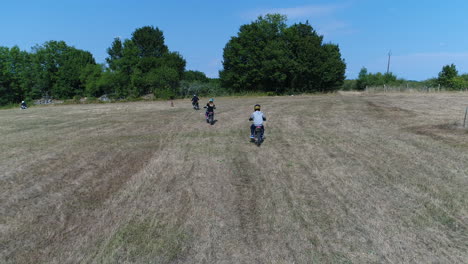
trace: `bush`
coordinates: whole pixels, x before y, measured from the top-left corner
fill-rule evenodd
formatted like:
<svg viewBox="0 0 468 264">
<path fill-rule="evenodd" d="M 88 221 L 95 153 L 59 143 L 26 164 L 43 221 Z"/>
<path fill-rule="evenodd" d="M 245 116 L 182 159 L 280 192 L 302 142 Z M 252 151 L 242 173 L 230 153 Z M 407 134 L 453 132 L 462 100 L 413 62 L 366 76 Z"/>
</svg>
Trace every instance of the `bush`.
<svg viewBox="0 0 468 264">
<path fill-rule="evenodd" d="M 159 90 L 155 93 L 155 97 L 158 98 L 167 100 L 172 99 L 174 99 L 176 97 L 175 92 L 169 89 L 165 89 L 163 90 Z"/>
<path fill-rule="evenodd" d="M 357 89 L 357 80 L 345 80 L 342 87 L 342 90 L 347 91 L 349 91 Z"/>
<path fill-rule="evenodd" d="M 73 102 L 76 103 L 80 103 L 81 97 L 82 96 L 76 95 L 73 97 Z"/>
</svg>

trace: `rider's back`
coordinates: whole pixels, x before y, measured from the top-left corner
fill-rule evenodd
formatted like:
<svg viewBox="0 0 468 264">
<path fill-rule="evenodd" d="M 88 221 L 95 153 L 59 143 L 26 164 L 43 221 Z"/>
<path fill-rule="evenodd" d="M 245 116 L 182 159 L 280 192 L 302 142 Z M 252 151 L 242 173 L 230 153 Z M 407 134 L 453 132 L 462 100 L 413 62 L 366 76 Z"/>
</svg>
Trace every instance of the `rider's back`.
<svg viewBox="0 0 468 264">
<path fill-rule="evenodd" d="M 262 111 L 256 111 L 252 113 L 250 118 L 253 119 L 253 124 L 257 126 L 263 125 L 263 121 L 267 120 L 266 119 Z"/>
</svg>

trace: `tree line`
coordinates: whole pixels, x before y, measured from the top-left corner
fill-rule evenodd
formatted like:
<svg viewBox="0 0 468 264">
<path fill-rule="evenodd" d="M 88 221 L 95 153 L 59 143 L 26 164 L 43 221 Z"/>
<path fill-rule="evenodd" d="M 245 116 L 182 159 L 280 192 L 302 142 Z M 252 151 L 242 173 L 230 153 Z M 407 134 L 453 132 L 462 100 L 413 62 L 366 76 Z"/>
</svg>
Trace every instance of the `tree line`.
<svg viewBox="0 0 468 264">
<path fill-rule="evenodd" d="M 58 99 L 68 99 L 84 97 L 98 97 L 105 94 L 115 99 L 136 98 L 150 93 L 159 98 L 184 97 L 194 93 L 214 95 L 249 92 L 265 92 L 277 94 L 324 91 L 332 91 L 340 88 L 344 80 L 345 66 L 338 45 L 323 42 L 323 36 L 317 34 L 308 22 L 287 26 L 287 17 L 277 14 L 269 14 L 241 27 L 237 35 L 232 37 L 224 48 L 223 65 L 219 79 L 209 79 L 201 71 L 186 71 L 186 61 L 181 54 L 168 48 L 161 30 L 152 26 L 137 28 L 128 39 L 115 38 L 107 50 L 106 63 L 98 64 L 91 53 L 69 45 L 63 41 L 51 40 L 32 48 L 30 52 L 20 50 L 17 46 L 10 48 L 0 46 L 0 105 L 17 103 L 24 99 L 31 100 L 47 96 Z"/>
<path fill-rule="evenodd" d="M 345 80 L 346 65 L 338 45 L 323 42 L 323 36 L 318 34 L 308 22 L 287 26 L 287 17 L 279 14 L 268 14 L 259 17 L 251 23 L 240 26 L 238 33 L 229 40 L 223 49 L 223 68 L 219 73 L 219 79 L 208 78 L 203 72 L 185 69 L 186 61 L 179 52 L 169 50 L 161 30 L 152 26 L 137 28 L 128 39 L 115 38 L 107 50 L 106 63 L 98 64 L 91 53 L 68 45 L 63 41 L 48 41 L 43 44 L 32 47 L 30 52 L 20 50 L 17 46 L 10 48 L 0 46 L 0 105 L 9 104 L 46 97 L 58 99 L 75 99 L 83 97 L 98 97 L 105 94 L 114 99 L 135 99 L 147 94 L 152 94 L 157 98 L 187 97 L 193 94 L 204 96 L 213 96 L 245 93 L 287 94 L 344 90 L 360 90 L 374 86 L 401 86 L 408 85 L 432 87 L 440 86 L 447 89 L 459 90 L 468 88 L 468 74 L 459 74 L 454 64 L 444 66 L 437 77 L 420 82 L 402 79 L 391 73 L 371 73 L 363 66 L 356 80 Z"/>
<path fill-rule="evenodd" d="M 386 73 L 369 73 L 366 67 L 361 68 L 357 80 L 346 80 L 343 86 L 343 90 L 364 90 L 368 87 L 381 87 L 385 85 L 389 87 L 403 87 L 410 84 L 413 87 L 424 87 L 431 88 L 439 87 L 447 90 L 451 90 L 455 91 L 460 90 L 464 90 L 468 88 L 468 73 L 462 74 L 460 75 L 454 64 L 452 64 L 443 66 L 437 78 L 432 78 L 422 81 L 412 81 L 401 78 L 397 78 L 397 76 L 390 72 Z"/>
</svg>

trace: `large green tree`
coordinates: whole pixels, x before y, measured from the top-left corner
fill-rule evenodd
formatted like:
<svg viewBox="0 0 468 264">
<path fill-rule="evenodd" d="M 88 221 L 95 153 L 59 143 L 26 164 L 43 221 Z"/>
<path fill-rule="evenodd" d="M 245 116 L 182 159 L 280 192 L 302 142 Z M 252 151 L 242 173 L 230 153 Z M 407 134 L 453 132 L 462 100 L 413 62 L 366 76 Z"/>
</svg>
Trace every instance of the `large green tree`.
<svg viewBox="0 0 468 264">
<path fill-rule="evenodd" d="M 69 46 L 63 41 L 49 41 L 44 44 L 33 48 L 32 58 L 37 87 L 42 95 L 47 95 L 58 98 L 70 98 L 76 95 L 84 95 L 85 87 L 81 77 L 82 72 L 89 65 L 95 65 L 96 63 L 91 53 L 87 51 L 82 50 Z"/>
<path fill-rule="evenodd" d="M 30 57 L 28 53 L 20 50 L 17 46 L 10 48 L 4 47 L 0 47 L 0 105 L 19 102 L 24 99 L 32 86 Z"/>
<path fill-rule="evenodd" d="M 132 34 L 132 38 L 124 40 L 123 42 L 119 39 L 114 39 L 113 43 L 107 51 L 109 56 L 106 60 L 111 71 L 103 75 L 106 80 L 117 83 L 114 95 L 118 97 L 134 96 L 135 97 L 152 92 L 157 96 L 164 97 L 176 95 L 179 82 L 183 77 L 185 69 L 186 62 L 179 53 L 170 51 L 164 42 L 163 32 L 157 28 L 149 26 L 136 29 Z"/>
<path fill-rule="evenodd" d="M 132 34 L 132 38 L 131 38 L 133 42 L 136 46 L 138 50 L 138 55 L 143 58 L 146 57 L 160 57 L 169 52 L 168 47 L 164 44 L 165 39 L 164 38 L 163 33 L 159 28 L 155 28 L 151 26 L 146 26 L 141 28 L 136 29 Z"/>
<path fill-rule="evenodd" d="M 257 20 L 249 24 L 241 26 L 237 36 L 231 38 L 224 48 L 223 59 L 223 69 L 220 73 L 220 78 L 223 84 L 237 92 L 244 91 L 273 91 L 279 93 L 296 92 L 328 91 L 338 89 L 344 82 L 345 63 L 341 56 L 338 46 L 333 44 L 322 44 L 323 37 L 317 34 L 308 22 L 295 24 L 288 27 L 286 23 L 286 17 L 278 14 L 269 14 L 264 17 L 260 16 Z"/>
<path fill-rule="evenodd" d="M 458 75 L 458 70 L 457 70 L 455 65 L 453 64 L 449 65 L 445 65 L 439 73 L 438 78 L 438 82 L 441 86 L 449 88 L 454 88 L 454 80 Z"/>
</svg>

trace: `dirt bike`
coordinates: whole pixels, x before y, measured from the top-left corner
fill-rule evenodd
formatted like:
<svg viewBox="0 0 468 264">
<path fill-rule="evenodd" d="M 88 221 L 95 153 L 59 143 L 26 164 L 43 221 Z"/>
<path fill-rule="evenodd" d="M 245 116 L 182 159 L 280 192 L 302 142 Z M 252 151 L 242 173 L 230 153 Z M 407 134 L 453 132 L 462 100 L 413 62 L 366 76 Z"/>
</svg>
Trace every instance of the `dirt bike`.
<svg viewBox="0 0 468 264">
<path fill-rule="evenodd" d="M 23 109 L 27 109 L 28 107 L 23 105 L 22 104 L 20 108 Z"/>
<path fill-rule="evenodd" d="M 207 113 L 206 112 L 206 116 L 207 120 L 206 118 L 207 123 L 210 123 L 212 126 L 215 122 L 214 117 L 214 111 L 212 111 Z M 206 106 L 202 107 L 206 109 L 208 107 Z M 212 108 L 215 109 L 216 109 L 216 107 Z"/>
<path fill-rule="evenodd" d="M 197 110 L 201 109 L 199 107 L 199 103 L 197 102 L 192 102 L 193 109 Z"/>
<path fill-rule="evenodd" d="M 208 112 L 207 117 L 207 123 L 210 123 L 212 126 L 214 123 L 214 112 Z"/>
<path fill-rule="evenodd" d="M 256 126 L 254 132 L 254 138 L 251 140 L 258 146 L 260 146 L 262 144 L 263 140 L 263 131 L 262 126 Z"/>
</svg>

